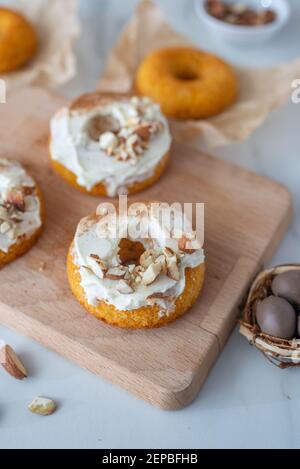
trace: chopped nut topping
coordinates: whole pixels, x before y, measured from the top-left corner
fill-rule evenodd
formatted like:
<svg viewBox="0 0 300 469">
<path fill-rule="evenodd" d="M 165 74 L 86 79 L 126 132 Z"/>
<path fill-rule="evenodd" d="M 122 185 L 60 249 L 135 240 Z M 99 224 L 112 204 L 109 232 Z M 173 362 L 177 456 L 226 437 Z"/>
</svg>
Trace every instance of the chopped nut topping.
<svg viewBox="0 0 300 469">
<path fill-rule="evenodd" d="M 166 257 L 174 257 L 172 256 L 176 255 L 174 251 L 170 248 L 169 247 L 165 247 L 163 251 Z"/>
<path fill-rule="evenodd" d="M 89 267 L 100 279 L 103 279 L 107 271 L 107 267 L 105 261 L 101 260 L 99 256 L 95 254 L 91 254 L 87 259 L 87 263 Z"/>
<path fill-rule="evenodd" d="M 153 283 L 160 274 L 162 270 L 162 267 L 160 263 L 152 263 L 147 269 L 142 276 L 142 284 L 146 286 L 147 286 Z"/>
<path fill-rule="evenodd" d="M 20 186 L 9 189 L 5 194 L 5 192 L 1 195 L 0 206 L 0 234 L 5 235 L 11 240 L 16 239 L 16 229 L 18 224 L 22 222 L 24 213 L 34 211 L 38 208 L 37 202 L 34 196 L 37 188 L 28 186 Z"/>
<path fill-rule="evenodd" d="M 137 128 L 136 127 L 135 134 L 143 140 L 147 142 L 149 141 L 151 134 L 151 125 L 143 125 L 145 126 L 141 126 Z"/>
<path fill-rule="evenodd" d="M 30 187 L 32 186 L 22 186 L 23 193 L 25 197 L 32 195 L 34 195 L 36 192 L 36 187 L 34 186 Z"/>
<path fill-rule="evenodd" d="M 186 234 L 185 234 L 179 239 L 178 243 L 178 247 L 180 250 L 181 251 L 188 254 L 192 254 L 198 250 L 199 248 L 198 243 L 194 235 L 190 237 Z"/>
<path fill-rule="evenodd" d="M 119 280 L 124 279 L 124 278 L 126 274 L 126 269 L 122 266 L 118 266 L 120 267 L 114 267 L 109 269 L 106 274 L 105 277 L 106 279 L 115 280 Z"/>
<path fill-rule="evenodd" d="M 171 257 L 169 257 L 166 259 L 167 267 L 167 275 L 172 279 L 175 281 L 179 281 L 180 279 L 180 273 L 178 267 L 178 261 L 176 256 L 175 255 Z"/>
<path fill-rule="evenodd" d="M 1 234 L 5 234 L 9 232 L 8 231 L 12 228 L 11 227 L 10 223 L 5 221 L 1 224 L 0 229 Z"/>
<path fill-rule="evenodd" d="M 118 282 L 115 287 L 121 294 L 131 294 L 141 285 L 146 286 L 150 285 L 156 281 L 160 275 L 164 275 L 177 282 L 181 279 L 180 266 L 181 258 L 186 255 L 182 252 L 176 252 L 168 247 L 162 249 L 146 249 L 140 257 L 134 261 L 122 262 L 119 256 L 115 257 L 110 263 L 110 267 L 95 254 L 91 254 L 88 258 L 87 263 L 92 271 L 102 279 L 114 281 Z M 195 236 L 192 232 L 191 234 L 183 235 L 179 243 L 182 249 L 186 249 L 185 253 L 193 252 L 197 249 L 191 249 L 188 243 L 192 243 Z M 162 298 L 159 294 L 156 299 Z"/>
<path fill-rule="evenodd" d="M 25 212 L 25 199 L 24 194 L 22 190 L 22 188 L 13 188 L 13 189 L 9 191 L 6 197 L 6 201 L 5 201 L 7 205 L 12 205 L 13 207 L 21 212 Z"/>
<path fill-rule="evenodd" d="M 27 198 L 25 201 L 25 211 L 27 212 L 31 212 L 36 210 L 37 208 L 37 203 L 36 199 L 32 198 Z"/>
<path fill-rule="evenodd" d="M 133 288 L 125 281 L 124 280 L 120 280 L 117 285 L 117 287 L 116 287 L 119 292 L 123 294 L 130 294 L 134 292 Z"/>
<path fill-rule="evenodd" d="M 11 229 L 7 232 L 7 235 L 10 240 L 14 240 L 15 238 L 15 231 L 13 228 Z"/>
<path fill-rule="evenodd" d="M 143 98 L 133 97 L 130 102 L 130 106 L 127 119 L 121 128 L 111 116 L 95 116 L 90 123 L 88 131 L 91 139 L 99 142 L 99 146 L 107 155 L 115 158 L 119 161 L 129 161 L 133 164 L 136 164 L 139 157 L 148 149 L 151 138 L 163 129 L 163 123 L 157 120 L 156 115 L 156 109 L 155 104 L 150 101 Z M 109 127 L 109 122 L 113 125 Z"/>
<path fill-rule="evenodd" d="M 112 151 L 115 149 L 119 142 L 117 136 L 112 132 L 105 132 L 100 136 L 99 141 L 100 148 L 107 151 L 112 150 Z"/>
<path fill-rule="evenodd" d="M 145 268 L 148 268 L 154 260 L 153 255 L 153 251 L 151 250 L 147 250 L 141 255 L 140 260 L 140 265 Z"/>
</svg>

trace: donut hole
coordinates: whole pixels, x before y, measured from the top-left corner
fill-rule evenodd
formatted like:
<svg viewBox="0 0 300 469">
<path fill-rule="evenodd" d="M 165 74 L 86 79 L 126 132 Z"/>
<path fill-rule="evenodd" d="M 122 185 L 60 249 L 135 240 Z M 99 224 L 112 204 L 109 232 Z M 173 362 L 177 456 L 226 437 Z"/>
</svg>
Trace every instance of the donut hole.
<svg viewBox="0 0 300 469">
<path fill-rule="evenodd" d="M 112 116 L 109 115 L 105 116 L 99 116 L 99 115 L 94 117 L 89 121 L 87 131 L 90 138 L 94 141 L 98 141 L 101 135 L 106 132 L 119 132 L 120 128 L 119 122 Z"/>
<path fill-rule="evenodd" d="M 185 67 L 187 68 L 178 68 L 175 72 L 175 78 L 181 81 L 194 81 L 198 79 L 199 77 L 197 73 L 191 68 Z"/>
<path fill-rule="evenodd" d="M 124 265 L 129 264 L 135 264 L 135 265 L 139 264 L 139 260 L 141 255 L 145 252 L 145 248 L 141 242 L 135 241 L 130 241 L 132 240 L 126 238 L 122 238 L 119 244 L 119 253 L 118 253 L 122 264 Z"/>
</svg>

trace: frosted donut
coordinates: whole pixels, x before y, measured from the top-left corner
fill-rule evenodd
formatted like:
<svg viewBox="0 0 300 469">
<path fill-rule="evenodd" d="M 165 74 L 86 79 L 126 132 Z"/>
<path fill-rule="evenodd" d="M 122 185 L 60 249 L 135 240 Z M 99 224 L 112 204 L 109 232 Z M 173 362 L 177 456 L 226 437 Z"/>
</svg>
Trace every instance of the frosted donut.
<svg viewBox="0 0 300 469">
<path fill-rule="evenodd" d="M 34 181 L 19 163 L 8 161 L 4 159 L 0 159 L 0 268 L 12 261 L 26 252 L 35 244 L 42 231 L 42 227 L 44 208 L 41 193 Z"/>
<path fill-rule="evenodd" d="M 218 57 L 196 49 L 187 47 L 171 47 L 157 50 L 148 55 L 141 64 L 138 70 L 136 80 L 136 88 L 141 95 L 149 96 L 161 105 L 162 110 L 166 116 L 181 119 L 196 119 L 207 118 L 219 114 L 235 101 L 237 94 L 237 79 L 232 67 Z"/>
<path fill-rule="evenodd" d="M 25 17 L 19 13 L 6 8 L 0 8 L 0 73 L 6 73 L 20 68 L 32 59 L 36 53 L 38 45 L 37 35 L 33 27 Z"/>
<path fill-rule="evenodd" d="M 114 197 L 122 193 L 133 194 L 151 185 L 159 179 L 168 162 L 171 143 L 171 138 L 167 121 L 160 111 L 160 107 L 147 98 L 130 97 L 122 95 L 93 93 L 81 97 L 70 106 L 64 108 L 55 115 L 51 122 L 51 132 L 50 153 L 53 167 L 59 174 L 73 186 L 80 190 L 96 196 L 107 196 Z"/>
<path fill-rule="evenodd" d="M 115 238 L 101 227 L 104 219 L 102 214 L 94 214 L 80 221 L 75 236 L 68 253 L 67 268 L 69 283 L 74 296 L 90 314 L 112 325 L 128 329 L 151 328 L 163 326 L 181 316 L 191 308 L 201 292 L 204 280 L 204 251 L 193 239 L 192 231 L 183 234 L 178 239 L 168 238 L 155 217 L 151 217 L 150 224 L 157 236 L 149 238 L 130 237 L 130 226 L 137 223 L 136 215 L 128 216 L 128 231 L 123 223 Z"/>
</svg>

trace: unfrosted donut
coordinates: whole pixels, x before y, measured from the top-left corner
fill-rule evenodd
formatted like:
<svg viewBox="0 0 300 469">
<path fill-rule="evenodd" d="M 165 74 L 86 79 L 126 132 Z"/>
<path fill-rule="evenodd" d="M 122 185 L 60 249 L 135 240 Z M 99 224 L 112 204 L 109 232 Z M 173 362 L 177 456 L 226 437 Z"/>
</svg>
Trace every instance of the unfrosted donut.
<svg viewBox="0 0 300 469">
<path fill-rule="evenodd" d="M 148 96 L 160 104 L 165 116 L 181 119 L 197 119 L 211 117 L 223 111 L 234 102 L 237 95 L 237 79 L 232 67 L 216 56 L 193 48 L 185 47 L 172 47 L 157 50 L 148 55 L 141 64 L 138 70 L 136 80 L 136 88 L 141 95 Z"/>
<path fill-rule="evenodd" d="M 38 43 L 37 35 L 33 27 L 27 19 L 21 14 L 15 11 L 5 8 L 0 8 L 0 73 L 6 73 L 20 68 L 32 59 L 37 51 Z"/>
</svg>

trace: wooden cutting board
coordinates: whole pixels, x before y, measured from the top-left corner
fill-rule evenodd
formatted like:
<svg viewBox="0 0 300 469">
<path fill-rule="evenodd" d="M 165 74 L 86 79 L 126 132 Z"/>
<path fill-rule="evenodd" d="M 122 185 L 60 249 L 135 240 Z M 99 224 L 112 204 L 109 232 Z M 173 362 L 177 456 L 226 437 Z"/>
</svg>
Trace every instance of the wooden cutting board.
<svg viewBox="0 0 300 469">
<path fill-rule="evenodd" d="M 31 171 L 44 192 L 47 212 L 47 219 L 44 234 L 36 246 L 29 253 L 0 272 L 0 323 L 26 335 L 93 372 L 108 379 L 161 408 L 172 409 L 183 407 L 193 400 L 223 348 L 237 320 L 238 307 L 253 276 L 272 255 L 289 224 L 292 213 L 291 196 L 285 188 L 270 180 L 183 146 L 174 146 L 171 164 L 167 173 L 157 185 L 140 195 L 143 200 L 150 199 L 185 202 L 205 202 L 205 241 L 207 260 L 207 275 L 203 294 L 192 310 L 181 319 L 166 327 L 150 331 L 126 331 L 108 326 L 88 315 L 72 296 L 68 287 L 65 265 L 66 253 L 79 219 L 96 209 L 97 199 L 80 193 L 70 187 L 50 169 L 47 150 L 49 117 L 64 103 L 64 99 L 39 89 L 22 90 L 9 99 L 7 105 L 0 105 L 0 156 L 18 160 Z"/>
</svg>

